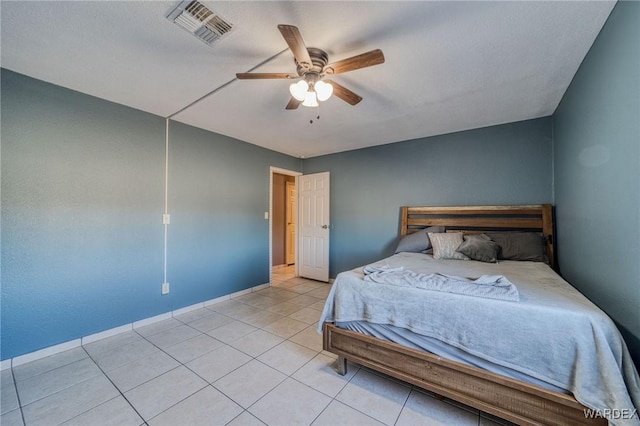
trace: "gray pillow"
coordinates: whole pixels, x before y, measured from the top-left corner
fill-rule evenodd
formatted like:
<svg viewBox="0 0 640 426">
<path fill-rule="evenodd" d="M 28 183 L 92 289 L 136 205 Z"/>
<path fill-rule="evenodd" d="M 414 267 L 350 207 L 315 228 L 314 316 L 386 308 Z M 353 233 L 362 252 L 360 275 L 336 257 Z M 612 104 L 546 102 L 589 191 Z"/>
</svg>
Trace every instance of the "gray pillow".
<svg viewBox="0 0 640 426">
<path fill-rule="evenodd" d="M 498 254 L 498 259 L 512 260 L 529 261 L 548 262 L 545 247 L 545 240 L 543 234 L 536 232 L 495 232 L 497 233 L 486 233 L 491 239 L 500 245 L 500 251 Z"/>
<path fill-rule="evenodd" d="M 431 248 L 431 243 L 427 234 L 430 233 L 439 233 L 444 232 L 445 227 L 439 226 L 434 226 L 423 229 L 411 234 L 406 235 L 401 238 L 395 251 L 395 253 L 404 252 L 414 252 L 419 253 Z"/>
<path fill-rule="evenodd" d="M 500 246 L 483 233 L 478 235 L 464 235 L 464 241 L 456 250 L 456 251 L 465 255 L 471 259 L 484 262 L 492 263 L 496 263 Z"/>
</svg>

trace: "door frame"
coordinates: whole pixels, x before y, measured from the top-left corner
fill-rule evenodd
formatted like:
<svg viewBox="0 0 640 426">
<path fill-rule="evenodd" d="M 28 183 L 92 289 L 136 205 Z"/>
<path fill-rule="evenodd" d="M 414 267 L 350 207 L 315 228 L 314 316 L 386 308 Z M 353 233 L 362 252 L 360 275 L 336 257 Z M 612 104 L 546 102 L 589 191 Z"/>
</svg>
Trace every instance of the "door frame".
<svg viewBox="0 0 640 426">
<path fill-rule="evenodd" d="M 274 174 L 286 175 L 295 177 L 295 184 L 297 190 L 298 182 L 298 176 L 300 176 L 304 173 L 271 166 L 270 168 L 269 183 L 269 208 L 268 215 L 269 237 L 269 283 L 272 283 L 273 273 L 273 227 L 273 182 Z M 298 251 L 296 248 L 295 259 L 295 276 L 298 276 Z M 298 237 L 298 224 L 296 220 L 296 242 Z M 297 201 L 297 194 L 296 196 L 296 203 Z"/>
<path fill-rule="evenodd" d="M 295 254 L 298 248 L 297 233 L 297 218 L 298 214 L 297 201 L 297 188 L 295 180 L 293 181 L 285 180 L 285 220 L 285 264 L 296 264 L 296 259 Z M 294 239 L 293 241 L 289 238 L 292 230 L 294 234 Z M 289 258 L 291 254 L 293 254 L 293 258 Z M 291 195 L 293 191 L 293 196 Z"/>
</svg>

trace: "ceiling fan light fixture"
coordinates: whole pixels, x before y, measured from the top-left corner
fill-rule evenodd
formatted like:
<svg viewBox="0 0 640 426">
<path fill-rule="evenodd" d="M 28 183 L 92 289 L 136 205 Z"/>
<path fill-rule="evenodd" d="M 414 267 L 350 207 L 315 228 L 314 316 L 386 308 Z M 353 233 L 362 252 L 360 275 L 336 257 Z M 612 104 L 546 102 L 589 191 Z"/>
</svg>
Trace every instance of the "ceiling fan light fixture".
<svg viewBox="0 0 640 426">
<path fill-rule="evenodd" d="M 308 107 L 317 107 L 319 106 L 317 96 L 315 91 L 307 91 L 304 98 L 302 105 Z"/>
<path fill-rule="evenodd" d="M 323 81 L 319 81 L 315 83 L 314 89 L 317 95 L 318 101 L 324 101 L 328 100 L 331 96 L 333 92 L 333 86 L 329 83 Z"/>
<path fill-rule="evenodd" d="M 352 105 L 357 105 L 363 98 L 347 88 L 332 80 L 322 81 L 325 76 L 344 73 L 384 63 L 385 59 L 381 50 L 377 49 L 331 63 L 327 52 L 319 48 L 306 46 L 298 28 L 292 25 L 279 24 L 278 28 L 294 57 L 297 74 L 285 73 L 236 73 L 236 78 L 241 80 L 262 79 L 301 79 L 297 82 L 289 85 L 291 97 L 285 108 L 287 110 L 295 110 L 301 105 L 308 107 L 318 107 L 320 102 L 326 101 L 335 93 L 336 97 Z"/>
<path fill-rule="evenodd" d="M 290 93 L 296 100 L 300 101 L 304 101 L 309 88 L 308 84 L 305 80 L 301 80 L 296 83 L 292 83 L 289 87 Z"/>
</svg>

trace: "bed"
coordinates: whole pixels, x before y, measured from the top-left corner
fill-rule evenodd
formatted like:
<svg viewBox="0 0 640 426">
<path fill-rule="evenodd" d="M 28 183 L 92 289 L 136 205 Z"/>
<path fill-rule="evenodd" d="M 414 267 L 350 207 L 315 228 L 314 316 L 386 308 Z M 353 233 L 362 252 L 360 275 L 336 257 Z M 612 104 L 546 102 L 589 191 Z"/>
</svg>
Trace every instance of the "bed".
<svg viewBox="0 0 640 426">
<path fill-rule="evenodd" d="M 514 206 L 401 207 L 400 236 L 405 237 L 432 229 L 431 240 L 459 238 L 477 241 L 487 235 L 498 241 L 505 235 L 539 235 L 545 262 L 522 260 L 517 256 L 491 263 L 474 260 L 435 259 L 439 253 L 400 252 L 378 262 L 339 274 L 331 289 L 319 325 L 323 335 L 323 348 L 339 356 L 338 373 L 344 374 L 349 360 L 518 424 L 527 425 L 640 425 L 635 409 L 640 403 L 640 380 L 623 340 L 612 321 L 608 317 L 557 274 L 553 212 L 552 205 Z M 491 288 L 499 290 L 501 296 L 468 294 L 430 286 L 420 281 L 405 285 L 406 277 L 422 279 L 433 276 L 469 280 L 479 277 L 502 277 L 503 281 Z M 587 416 L 586 409 L 591 409 L 605 417 Z"/>
</svg>

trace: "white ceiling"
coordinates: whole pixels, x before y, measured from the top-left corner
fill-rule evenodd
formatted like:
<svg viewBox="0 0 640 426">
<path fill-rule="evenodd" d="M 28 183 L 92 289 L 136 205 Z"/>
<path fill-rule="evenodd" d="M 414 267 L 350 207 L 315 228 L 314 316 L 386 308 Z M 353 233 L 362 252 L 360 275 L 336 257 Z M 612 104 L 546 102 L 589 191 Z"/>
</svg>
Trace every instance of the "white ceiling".
<svg viewBox="0 0 640 426">
<path fill-rule="evenodd" d="M 165 18 L 178 1 L 71 1 L 17 2 L 1 1 L 1 66 L 45 81 L 165 117 L 169 116 L 229 81 L 233 81 L 172 119 L 298 157 L 307 157 L 551 115 L 616 2 L 606 1 L 420 2 L 349 2 L 201 1 L 235 25 L 233 31 L 210 47 Z M 303 107 L 287 112 L 289 80 L 233 80 L 236 72 L 244 72 L 288 48 L 277 28 L 277 24 L 298 25 L 307 47 L 319 47 L 330 53 L 329 63 L 378 48 L 384 52 L 386 63 L 332 77 L 365 99 L 354 107 L 335 97 L 321 104 L 319 121 L 315 109 Z M 253 71 L 257 72 L 296 72 L 292 54 L 287 50 Z"/>
</svg>

